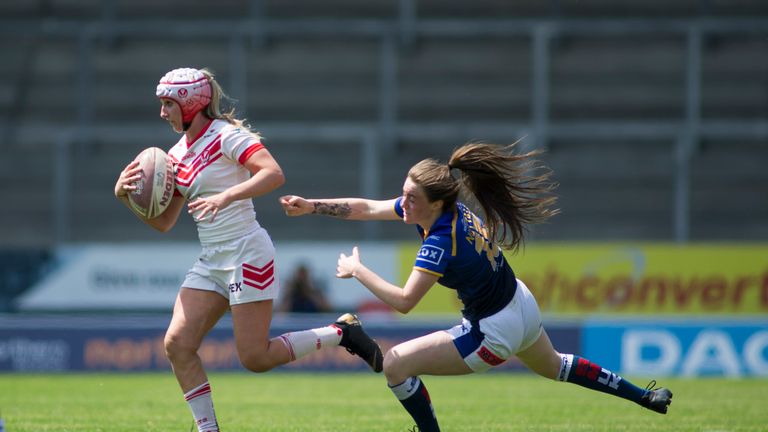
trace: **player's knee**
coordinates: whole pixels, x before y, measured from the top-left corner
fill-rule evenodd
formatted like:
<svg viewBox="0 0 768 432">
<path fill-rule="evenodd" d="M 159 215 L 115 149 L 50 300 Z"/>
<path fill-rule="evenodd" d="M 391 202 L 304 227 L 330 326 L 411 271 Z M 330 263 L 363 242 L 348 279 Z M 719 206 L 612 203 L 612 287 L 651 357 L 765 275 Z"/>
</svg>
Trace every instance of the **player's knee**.
<svg viewBox="0 0 768 432">
<path fill-rule="evenodd" d="M 387 351 L 384 356 L 383 363 L 383 372 L 389 382 L 401 382 L 406 379 L 408 375 L 404 376 L 405 372 L 402 367 L 403 363 L 401 358 L 397 350 L 394 348 Z"/>
<path fill-rule="evenodd" d="M 557 381 L 561 368 L 563 355 L 555 351 L 553 351 L 541 360 L 537 370 L 535 372 L 543 377 L 551 379 Z"/>
<path fill-rule="evenodd" d="M 274 365 L 271 364 L 271 363 L 256 359 L 241 359 L 241 363 L 243 367 L 252 372 L 259 373 L 266 372 L 272 369 Z"/>
<path fill-rule="evenodd" d="M 182 359 L 186 356 L 190 356 L 195 354 L 196 348 L 185 343 L 177 336 L 170 334 L 166 334 L 164 340 L 164 348 L 166 356 L 171 362 Z"/>
<path fill-rule="evenodd" d="M 553 352 L 553 354 L 537 358 L 534 360 L 523 360 L 523 363 L 533 372 L 543 377 L 557 381 L 561 366 L 561 356 L 559 353 Z"/>
<path fill-rule="evenodd" d="M 266 356 L 266 352 L 259 352 L 251 351 L 247 353 L 241 353 L 239 354 L 241 365 L 249 371 L 257 373 L 266 372 L 272 369 L 276 365 Z"/>
</svg>

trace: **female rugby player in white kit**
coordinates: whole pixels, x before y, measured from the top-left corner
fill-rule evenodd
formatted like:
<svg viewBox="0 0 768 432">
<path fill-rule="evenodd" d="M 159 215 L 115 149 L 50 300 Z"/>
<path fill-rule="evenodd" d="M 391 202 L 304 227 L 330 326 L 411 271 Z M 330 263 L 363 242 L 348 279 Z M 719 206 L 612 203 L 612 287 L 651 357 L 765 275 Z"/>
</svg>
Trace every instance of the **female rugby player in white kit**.
<svg viewBox="0 0 768 432">
<path fill-rule="evenodd" d="M 278 294 L 279 286 L 274 268 L 275 249 L 269 236 L 256 219 L 252 198 L 271 192 L 284 183 L 284 175 L 278 164 L 261 142 L 260 136 L 234 117 L 234 110 L 222 114 L 221 104 L 224 93 L 212 74 L 205 69 L 181 68 L 168 72 L 157 86 L 156 95 L 160 100 L 160 117 L 169 122 L 174 131 L 184 134 L 168 153 L 175 170 L 176 191 L 167 210 L 154 219 L 147 219 L 134 212 L 146 224 L 162 232 L 170 230 L 175 224 L 185 203 L 196 222 L 202 249 L 200 256 L 188 272 L 176 299 L 172 319 L 164 339 L 165 350 L 199 431 L 219 431 L 211 395 L 211 388 L 197 352 L 203 339 L 227 310 L 231 310 L 236 347 L 242 365 L 251 371 L 262 372 L 292 361 L 323 347 L 340 345 L 362 358 L 378 373 L 382 367 L 382 354 L 377 344 L 367 336 L 354 315 L 344 314 L 334 324 L 321 328 L 284 334 L 270 340 L 269 333 L 274 301 Z M 115 196 L 130 209 L 127 194 L 136 189 L 135 182 L 140 178 L 138 162 L 132 161 L 121 173 L 115 186 Z"/>
<path fill-rule="evenodd" d="M 549 180 L 549 171 L 532 159 L 536 153 L 513 154 L 506 148 L 489 144 L 468 144 L 455 150 L 447 165 L 428 158 L 413 166 L 406 176 L 401 197 L 383 201 L 355 198 L 309 200 L 295 195 L 279 198 L 287 215 L 318 214 L 353 220 L 400 220 L 416 226 L 422 241 L 412 272 L 402 288 L 384 280 L 361 263 L 357 246 L 349 257 L 342 253 L 338 261 L 337 278 L 355 278 L 380 299 L 402 313 L 408 313 L 437 282 L 456 291 L 464 306 L 462 323 L 448 330 L 436 332 L 399 344 L 388 351 L 384 358 L 384 373 L 390 388 L 422 432 L 440 431 L 426 387 L 418 375 L 459 375 L 486 371 L 515 355 L 535 373 L 554 380 L 565 381 L 624 398 L 660 413 L 666 413 L 673 394 L 666 388 L 639 388 L 616 374 L 576 355 L 559 353 L 553 347 L 542 323 L 536 300 L 523 282 L 518 280 L 501 250 L 500 245 L 515 251 L 522 242 L 526 224 L 543 222 L 558 211 L 551 208 L 556 198 L 549 194 L 556 185 Z M 465 191 L 479 204 L 486 216 L 485 223 L 457 197 Z"/>
</svg>

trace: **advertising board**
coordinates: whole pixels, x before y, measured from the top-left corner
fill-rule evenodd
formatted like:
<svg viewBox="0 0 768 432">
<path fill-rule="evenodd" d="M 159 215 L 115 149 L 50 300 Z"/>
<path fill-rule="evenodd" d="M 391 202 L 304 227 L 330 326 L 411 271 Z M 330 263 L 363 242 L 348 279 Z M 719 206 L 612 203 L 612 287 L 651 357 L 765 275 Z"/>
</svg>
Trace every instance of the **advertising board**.
<svg viewBox="0 0 768 432">
<path fill-rule="evenodd" d="M 516 255 L 508 254 L 507 257 L 517 276 L 532 290 L 543 313 L 564 316 L 625 315 L 661 314 L 668 315 L 751 315 L 768 313 L 768 244 L 694 244 L 682 245 L 658 243 L 643 244 L 537 243 L 528 245 Z M 454 291 L 432 289 L 414 311 L 424 313 L 443 313 L 457 310 L 460 306 Z M 411 271 L 419 244 L 403 244 L 400 249 L 400 277 L 403 282 Z"/>
<path fill-rule="evenodd" d="M 708 319 L 666 321 L 662 319 L 649 320 L 591 321 L 585 323 L 582 333 L 582 339 L 584 355 L 605 367 L 628 375 L 693 377 L 698 376 L 717 376 L 738 377 L 753 376 L 768 377 L 768 319 L 752 319 L 719 321 Z"/>
</svg>

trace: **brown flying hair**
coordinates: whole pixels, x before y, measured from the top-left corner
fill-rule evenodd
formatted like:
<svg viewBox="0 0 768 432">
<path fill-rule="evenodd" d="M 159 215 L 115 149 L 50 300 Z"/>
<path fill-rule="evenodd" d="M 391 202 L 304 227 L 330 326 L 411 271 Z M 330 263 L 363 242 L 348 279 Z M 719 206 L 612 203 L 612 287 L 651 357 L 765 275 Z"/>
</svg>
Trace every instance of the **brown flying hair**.
<svg viewBox="0 0 768 432">
<path fill-rule="evenodd" d="M 484 143 L 468 143 L 454 150 L 447 164 L 431 159 L 422 160 L 409 170 L 408 177 L 423 189 L 429 201 L 443 200 L 443 211 L 447 210 L 455 205 L 460 193 L 470 196 L 481 207 L 490 240 L 497 242 L 503 248 L 517 251 L 523 242 L 526 225 L 541 223 L 560 212 L 553 206 L 557 200 L 552 191 L 559 185 L 551 179 L 552 171 L 542 163 L 535 159 L 542 151 L 532 151 L 525 153 L 514 153 L 517 142 L 507 146 Z M 454 176 L 451 170 L 458 170 L 458 174 Z"/>
</svg>

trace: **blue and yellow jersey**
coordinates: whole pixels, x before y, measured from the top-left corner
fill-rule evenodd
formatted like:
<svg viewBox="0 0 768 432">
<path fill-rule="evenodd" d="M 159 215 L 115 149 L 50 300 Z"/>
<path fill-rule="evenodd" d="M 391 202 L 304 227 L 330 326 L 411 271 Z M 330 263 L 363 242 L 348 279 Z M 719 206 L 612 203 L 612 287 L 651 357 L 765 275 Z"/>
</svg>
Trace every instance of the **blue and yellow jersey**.
<svg viewBox="0 0 768 432">
<path fill-rule="evenodd" d="M 455 289 L 464 306 L 461 314 L 470 321 L 474 322 L 498 312 L 511 301 L 517 286 L 515 275 L 500 249 L 489 240 L 487 231 L 482 221 L 461 202 L 457 202 L 454 209 L 444 212 L 426 232 L 423 227 L 416 225 L 423 242 L 415 261 L 414 269 L 438 276 L 438 282 L 448 288 Z M 402 198 L 397 198 L 394 211 L 402 218 L 403 212 L 401 204 Z"/>
</svg>

